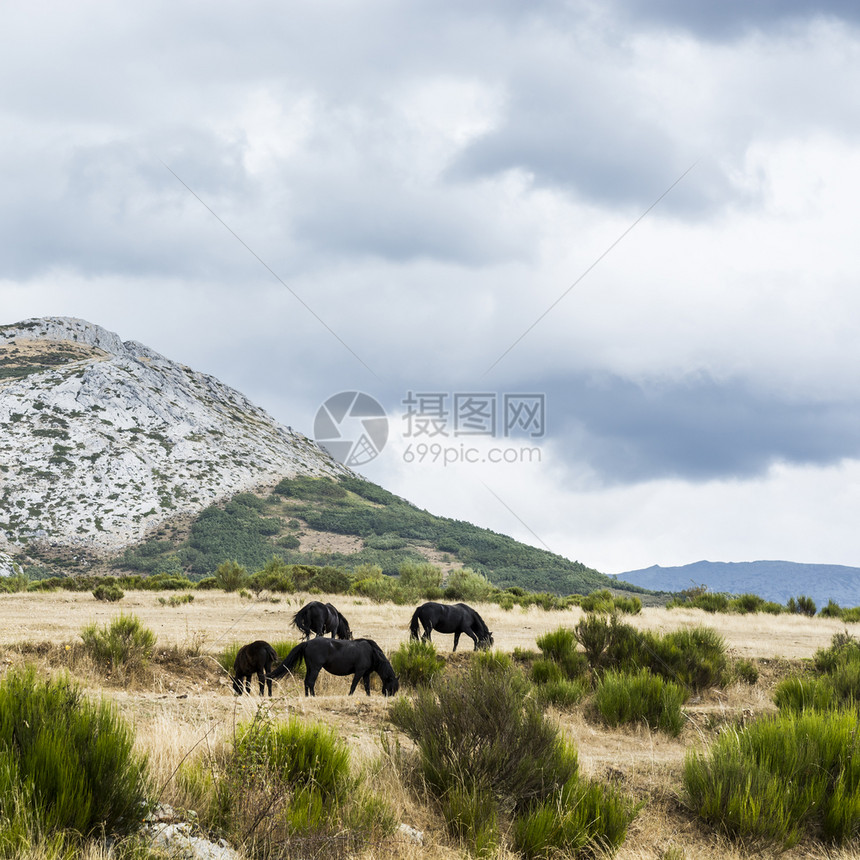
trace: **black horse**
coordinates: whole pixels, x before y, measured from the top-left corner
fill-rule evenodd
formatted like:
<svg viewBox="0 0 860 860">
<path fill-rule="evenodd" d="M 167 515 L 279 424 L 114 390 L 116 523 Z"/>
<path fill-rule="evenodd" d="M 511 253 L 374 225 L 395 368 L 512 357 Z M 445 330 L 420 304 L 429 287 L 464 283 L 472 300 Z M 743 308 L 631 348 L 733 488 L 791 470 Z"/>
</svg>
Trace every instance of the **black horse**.
<svg viewBox="0 0 860 860">
<path fill-rule="evenodd" d="M 463 603 L 450 605 L 433 602 L 427 602 L 418 607 L 413 614 L 410 625 L 411 638 L 418 640 L 419 621 L 424 629 L 421 641 L 431 641 L 432 630 L 445 634 L 454 633 L 453 651 L 456 651 L 461 633 L 465 634 L 474 641 L 474 650 L 490 648 L 493 644 L 493 637 L 482 618 L 474 609 Z"/>
<path fill-rule="evenodd" d="M 360 639 L 345 641 L 318 637 L 301 643 L 293 648 L 277 669 L 267 677 L 274 679 L 281 678 L 303 660 L 306 666 L 306 673 L 304 681 L 305 695 L 315 695 L 315 682 L 322 668 L 333 674 L 341 676 L 355 673 L 348 694 L 353 695 L 359 681 L 363 681 L 366 693 L 370 696 L 370 674 L 375 671 L 381 679 L 383 696 L 393 695 L 399 690 L 399 682 L 390 663 L 378 645 L 371 639 Z"/>
<path fill-rule="evenodd" d="M 293 617 L 293 623 L 303 634 L 306 639 L 310 638 L 312 633 L 316 636 L 321 636 L 325 633 L 331 633 L 331 638 L 337 638 L 345 640 L 351 640 L 353 636 L 346 618 L 331 604 L 317 601 L 311 601 L 299 610 Z"/>
<path fill-rule="evenodd" d="M 234 661 L 233 672 L 233 690 L 238 695 L 242 695 L 246 691 L 251 695 L 251 676 L 256 674 L 259 682 L 260 695 L 264 697 L 264 681 L 268 688 L 268 695 L 272 696 L 272 680 L 266 676 L 278 661 L 279 657 L 274 649 L 267 641 L 258 640 L 242 647 L 238 652 Z"/>
</svg>

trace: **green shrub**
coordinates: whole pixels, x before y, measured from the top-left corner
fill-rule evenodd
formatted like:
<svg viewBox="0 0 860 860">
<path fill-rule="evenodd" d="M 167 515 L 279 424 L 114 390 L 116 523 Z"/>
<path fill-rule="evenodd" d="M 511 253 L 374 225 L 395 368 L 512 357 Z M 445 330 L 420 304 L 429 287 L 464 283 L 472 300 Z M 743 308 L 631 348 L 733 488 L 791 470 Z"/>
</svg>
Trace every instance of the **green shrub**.
<svg viewBox="0 0 860 860">
<path fill-rule="evenodd" d="M 624 597 L 616 595 L 613 599 L 614 608 L 622 613 L 635 615 L 641 613 L 642 607 L 642 603 L 640 598 L 635 596 L 630 596 Z"/>
<path fill-rule="evenodd" d="M 756 613 L 762 611 L 765 603 L 764 599 L 755 594 L 745 593 L 729 600 L 728 605 L 729 611 L 744 614 Z"/>
<path fill-rule="evenodd" d="M 612 594 L 608 589 L 600 589 L 594 591 L 582 598 L 580 605 L 584 611 L 589 612 L 609 613 L 614 611 L 615 607 Z"/>
<path fill-rule="evenodd" d="M 818 612 L 819 616 L 827 618 L 841 618 L 842 614 L 842 610 L 838 603 L 830 599 L 825 607 L 824 607 Z"/>
<path fill-rule="evenodd" d="M 808 710 L 760 720 L 740 731 L 723 733 L 706 754 L 690 753 L 685 762 L 684 781 L 687 803 L 696 814 L 733 838 L 744 841 L 765 841 L 787 849 L 805 836 L 818 837 L 830 842 L 844 843 L 860 834 L 860 754 L 856 711 L 824 712 Z"/>
<path fill-rule="evenodd" d="M 732 665 L 730 673 L 733 678 L 751 685 L 757 684 L 759 676 L 759 671 L 757 667 L 751 660 L 744 658 L 738 658 Z"/>
<path fill-rule="evenodd" d="M 792 613 L 805 615 L 809 617 L 815 616 L 817 610 L 816 605 L 813 599 L 807 596 L 798 596 L 797 598 L 791 597 L 787 604 L 787 610 Z"/>
<path fill-rule="evenodd" d="M 225 761 L 213 756 L 205 768 L 187 764 L 180 770 L 182 786 L 187 789 L 194 808 L 201 811 L 200 825 L 224 833 L 230 841 L 241 842 L 248 857 L 290 857 L 294 856 L 345 857 L 363 855 L 369 845 L 378 844 L 395 830 L 397 818 L 387 802 L 359 784 L 359 780 L 351 773 L 348 747 L 333 728 L 292 717 L 286 721 L 274 721 L 266 707 L 261 706 L 253 720 L 238 725 L 232 751 Z"/>
<path fill-rule="evenodd" d="M 194 601 L 194 594 L 187 594 L 177 595 L 173 594 L 169 598 L 159 597 L 158 600 L 159 604 L 163 606 L 176 607 L 189 604 Z"/>
<path fill-rule="evenodd" d="M 821 710 L 826 710 L 834 708 L 836 704 L 836 696 L 832 686 L 826 678 L 810 678 L 790 677 L 784 679 L 778 683 L 774 691 L 773 698 L 774 702 L 781 712 L 802 711 L 806 709 Z"/>
<path fill-rule="evenodd" d="M 644 663 L 654 672 L 694 690 L 723 685 L 728 677 L 728 664 L 725 641 L 714 629 L 706 627 L 672 630 L 661 637 L 650 634 L 645 637 L 652 658 Z"/>
<path fill-rule="evenodd" d="M 612 788 L 584 780 L 572 779 L 565 785 L 557 798 L 553 798 L 536 805 L 515 819 L 513 829 L 513 842 L 517 851 L 528 860 L 559 857 L 600 856 L 610 855 L 622 845 L 626 837 L 629 825 L 636 813 L 636 808 L 629 800 Z"/>
<path fill-rule="evenodd" d="M 148 790 L 147 763 L 135 753 L 133 732 L 108 703 L 92 703 L 69 679 L 37 680 L 34 669 L 10 670 L 0 683 L 0 848 L 5 856 L 17 856 L 17 850 L 66 832 L 82 836 L 133 831 L 138 827 L 145 808 Z"/>
<path fill-rule="evenodd" d="M 312 787 L 325 797 L 332 796 L 336 797 L 351 784 L 349 778 L 350 768 L 349 749 L 333 728 L 322 724 L 308 723 L 294 716 L 283 722 L 272 721 L 259 712 L 256 719 L 239 725 L 234 746 L 234 756 L 237 767 L 259 773 L 264 770 L 266 777 L 273 777 L 288 786 Z"/>
<path fill-rule="evenodd" d="M 457 788 L 486 790 L 520 808 L 559 790 L 578 770 L 576 751 L 566 744 L 555 725 L 548 721 L 534 699 L 528 695 L 529 683 L 517 669 L 494 672 L 482 671 L 477 663 L 471 663 L 467 671 L 459 678 L 444 677 L 431 687 L 417 689 L 412 698 L 399 696 L 389 708 L 391 720 L 414 741 L 418 749 L 420 770 L 428 786 L 439 799 Z"/>
<path fill-rule="evenodd" d="M 429 686 L 433 680 L 444 671 L 445 659 L 436 653 L 436 649 L 432 642 L 426 642 L 419 640 L 411 640 L 402 643 L 391 656 L 390 660 L 393 668 L 400 681 L 411 687 Z"/>
<path fill-rule="evenodd" d="M 441 798 L 441 805 L 443 816 L 451 832 L 467 846 L 471 855 L 479 858 L 488 857 L 496 852 L 500 840 L 497 806 L 491 792 L 473 785 L 468 788 L 460 786 L 454 788 Z"/>
<path fill-rule="evenodd" d="M 445 582 L 444 595 L 447 599 L 471 603 L 489 601 L 499 590 L 482 574 L 474 571 L 469 568 L 462 568 L 451 572 Z"/>
<path fill-rule="evenodd" d="M 400 565 L 397 583 L 401 590 L 410 600 L 429 599 L 438 599 L 442 594 L 441 586 L 443 573 L 440 567 L 427 563 L 420 564 L 414 563 L 405 563 Z"/>
<path fill-rule="evenodd" d="M 154 650 L 156 639 L 155 633 L 143 626 L 137 616 L 121 614 L 108 625 L 100 627 L 94 623 L 84 628 L 81 634 L 85 650 L 95 661 L 109 667 L 113 670 L 123 670 L 127 672 L 133 672 L 140 669 L 147 664 Z"/>
<path fill-rule="evenodd" d="M 546 658 L 557 663 L 562 663 L 576 651 L 576 635 L 573 629 L 560 627 L 553 631 L 550 631 L 538 637 L 536 641 L 537 646 Z"/>
<path fill-rule="evenodd" d="M 104 601 L 115 602 L 123 599 L 125 595 L 121 588 L 115 585 L 99 585 L 93 590 L 92 594 L 97 600 Z"/>
<path fill-rule="evenodd" d="M 595 706 L 607 724 L 613 728 L 626 723 L 645 722 L 650 727 L 677 737 L 683 727 L 684 719 L 681 707 L 685 698 L 685 691 L 681 686 L 652 674 L 648 669 L 642 669 L 637 674 L 609 671 L 597 683 L 594 699 Z"/>
<path fill-rule="evenodd" d="M 583 678 L 572 680 L 562 677 L 547 680 L 540 684 L 537 691 L 538 700 L 544 704 L 549 704 L 561 709 L 573 707 L 581 702 L 589 692 L 590 688 L 587 680 Z"/>
<path fill-rule="evenodd" d="M 366 597 L 378 603 L 384 603 L 388 602 L 400 605 L 407 603 L 407 598 L 396 580 L 392 577 L 382 574 L 380 569 L 379 576 L 364 577 L 353 582 L 349 593 Z"/>
<path fill-rule="evenodd" d="M 221 589 L 226 592 L 233 592 L 237 591 L 245 585 L 248 579 L 247 569 L 234 560 L 223 561 L 216 569 L 215 574 L 216 587 Z"/>
</svg>

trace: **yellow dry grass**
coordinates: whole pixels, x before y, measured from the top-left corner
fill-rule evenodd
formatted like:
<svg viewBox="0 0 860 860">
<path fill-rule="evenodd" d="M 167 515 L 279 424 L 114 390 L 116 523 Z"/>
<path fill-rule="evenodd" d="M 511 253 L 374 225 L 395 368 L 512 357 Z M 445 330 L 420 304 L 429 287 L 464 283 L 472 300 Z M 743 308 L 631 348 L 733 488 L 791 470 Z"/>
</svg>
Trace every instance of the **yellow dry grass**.
<svg viewBox="0 0 860 860">
<path fill-rule="evenodd" d="M 17 662 L 35 662 L 45 671 L 67 668 L 91 690 L 112 700 L 136 728 L 139 746 L 146 751 L 165 801 L 182 803 L 174 776 L 181 760 L 215 750 L 229 742 L 237 722 L 251 718 L 261 702 L 257 695 L 234 698 L 229 679 L 214 659 L 230 643 L 265 639 L 272 642 L 299 638 L 291 617 L 311 596 L 303 595 L 251 600 L 219 592 L 196 592 L 192 603 L 169 607 L 158 600 L 171 595 L 129 591 L 120 604 L 99 603 L 90 594 L 57 593 L 0 595 L 0 672 Z M 761 671 L 759 683 L 710 692 L 687 703 L 687 726 L 677 740 L 643 727 L 608 730 L 579 709 L 551 714 L 577 745 L 582 770 L 592 777 L 617 784 L 644 804 L 618 856 L 619 860 L 657 860 L 667 855 L 693 860 L 720 858 L 735 860 L 772 856 L 767 850 L 730 844 L 686 814 L 679 801 L 682 765 L 688 749 L 705 747 L 724 726 L 747 720 L 772 709 L 770 693 L 775 681 L 829 644 L 833 634 L 847 627 L 840 621 L 799 616 L 710 615 L 697 610 L 647 609 L 627 621 L 637 627 L 662 631 L 700 625 L 714 628 L 725 638 L 731 656 L 753 659 Z M 274 697 L 265 704 L 279 718 L 292 713 L 328 723 L 349 743 L 357 766 L 378 765 L 367 777 L 392 803 L 402 821 L 425 832 L 425 844 L 418 847 L 397 839 L 370 850 L 366 857 L 405 858 L 446 858 L 466 856 L 445 834 L 437 811 L 402 783 L 390 763 L 380 765 L 382 735 L 394 738 L 376 678 L 372 697 L 346 695 L 350 679 L 321 674 L 315 699 L 304 698 L 300 681 L 277 683 Z M 122 680 L 104 674 L 81 656 L 80 631 L 89 623 L 107 624 L 120 613 L 133 614 L 157 634 L 159 659 L 143 677 Z M 560 626 L 573 627 L 583 615 L 578 609 L 551 613 L 536 608 L 504 610 L 495 605 L 477 605 L 501 651 L 511 653 L 516 648 L 536 650 L 536 637 Z M 347 617 L 356 636 L 372 638 L 389 654 L 407 639 L 412 606 L 377 605 L 360 598 L 313 596 L 332 601 Z M 818 845 L 802 845 L 781 855 L 788 860 L 804 857 L 833 860 L 860 858 L 852 849 L 826 850 Z M 452 636 L 434 636 L 438 651 L 449 658 Z M 472 642 L 460 639 L 464 656 L 455 655 L 454 662 L 466 661 Z M 850 631 L 860 635 L 860 625 L 847 625 Z"/>
</svg>

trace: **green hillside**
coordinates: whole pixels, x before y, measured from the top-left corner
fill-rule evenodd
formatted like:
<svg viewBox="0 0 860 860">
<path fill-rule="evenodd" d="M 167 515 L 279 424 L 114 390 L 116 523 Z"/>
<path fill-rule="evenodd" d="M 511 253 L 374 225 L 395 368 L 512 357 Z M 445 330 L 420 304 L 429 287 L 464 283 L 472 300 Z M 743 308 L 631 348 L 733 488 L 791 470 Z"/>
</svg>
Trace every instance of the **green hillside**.
<svg viewBox="0 0 860 860">
<path fill-rule="evenodd" d="M 402 564 L 437 558 L 445 567 L 468 567 L 485 575 L 494 585 L 560 594 L 588 593 L 598 588 L 618 587 L 616 581 L 580 563 L 465 522 L 432 515 L 372 483 L 356 478 L 298 478 L 282 480 L 267 497 L 241 492 L 224 505 L 206 508 L 180 539 L 166 526 L 151 539 L 128 549 L 112 563 L 113 569 L 144 573 L 186 573 L 196 578 L 211 575 L 220 562 L 233 558 L 251 572 L 261 569 L 274 554 L 289 564 L 327 565 L 349 571 L 366 564 L 379 565 L 385 574 L 396 575 Z M 314 532 L 353 537 L 355 551 L 301 550 L 302 537 Z"/>
</svg>

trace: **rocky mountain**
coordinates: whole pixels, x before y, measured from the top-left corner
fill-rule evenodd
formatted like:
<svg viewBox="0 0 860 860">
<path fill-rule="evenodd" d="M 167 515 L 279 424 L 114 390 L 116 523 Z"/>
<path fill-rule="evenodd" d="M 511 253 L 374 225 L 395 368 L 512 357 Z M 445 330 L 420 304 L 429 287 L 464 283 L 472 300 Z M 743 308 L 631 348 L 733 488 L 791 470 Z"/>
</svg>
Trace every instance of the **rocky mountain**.
<svg viewBox="0 0 860 860">
<path fill-rule="evenodd" d="M 172 361 L 136 341 L 122 341 L 116 334 L 80 319 L 51 317 L 0 326 L 0 549 L 13 554 L 29 544 L 78 547 L 93 553 L 109 553 L 141 539 L 158 524 L 182 514 L 197 514 L 215 501 L 295 475 L 336 477 L 349 472 L 306 437 L 282 425 L 235 390 L 213 378 Z"/>
<path fill-rule="evenodd" d="M 657 565 L 648 568 L 619 574 L 617 579 L 651 590 L 676 592 L 704 584 L 710 591 L 734 594 L 753 593 L 765 599 L 785 604 L 791 597 L 808 596 L 821 608 L 831 599 L 843 607 L 860 606 L 860 568 L 837 565 L 796 563 L 783 561 L 725 562 L 701 561 L 687 565 L 674 567 L 661 567 Z"/>
</svg>

